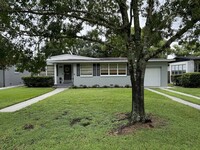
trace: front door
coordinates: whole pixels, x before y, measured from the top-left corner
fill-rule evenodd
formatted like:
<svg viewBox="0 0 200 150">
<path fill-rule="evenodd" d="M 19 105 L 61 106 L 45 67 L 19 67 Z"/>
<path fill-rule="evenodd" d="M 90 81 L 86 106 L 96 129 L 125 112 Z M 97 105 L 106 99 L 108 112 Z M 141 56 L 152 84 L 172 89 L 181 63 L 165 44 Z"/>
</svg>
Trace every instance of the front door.
<svg viewBox="0 0 200 150">
<path fill-rule="evenodd" d="M 64 65 L 64 80 L 71 80 L 71 65 Z"/>
</svg>

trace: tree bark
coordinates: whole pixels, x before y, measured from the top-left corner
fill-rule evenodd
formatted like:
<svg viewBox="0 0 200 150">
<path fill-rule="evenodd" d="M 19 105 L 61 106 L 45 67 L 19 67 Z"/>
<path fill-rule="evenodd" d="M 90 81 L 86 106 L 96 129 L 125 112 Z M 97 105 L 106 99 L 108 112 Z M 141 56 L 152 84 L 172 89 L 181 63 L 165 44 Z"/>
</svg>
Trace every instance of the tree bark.
<svg viewBox="0 0 200 150">
<path fill-rule="evenodd" d="M 144 122 L 146 117 L 145 118 L 144 100 L 144 77 L 145 73 L 146 63 L 144 60 L 140 60 L 136 62 L 132 62 L 132 64 L 130 64 L 130 75 L 132 87 L 132 109 L 131 114 L 130 121 L 132 124 L 138 122 Z"/>
</svg>

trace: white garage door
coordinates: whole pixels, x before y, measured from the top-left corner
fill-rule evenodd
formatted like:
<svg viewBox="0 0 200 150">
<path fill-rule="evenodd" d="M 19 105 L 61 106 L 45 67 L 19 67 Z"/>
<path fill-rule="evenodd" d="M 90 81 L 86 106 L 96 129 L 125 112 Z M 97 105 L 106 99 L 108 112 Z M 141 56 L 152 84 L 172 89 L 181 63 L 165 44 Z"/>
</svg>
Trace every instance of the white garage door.
<svg viewBox="0 0 200 150">
<path fill-rule="evenodd" d="M 144 83 L 144 86 L 151 86 L 155 87 L 154 86 L 156 87 L 162 85 L 160 84 L 161 80 L 161 69 L 159 68 L 146 68 Z"/>
</svg>

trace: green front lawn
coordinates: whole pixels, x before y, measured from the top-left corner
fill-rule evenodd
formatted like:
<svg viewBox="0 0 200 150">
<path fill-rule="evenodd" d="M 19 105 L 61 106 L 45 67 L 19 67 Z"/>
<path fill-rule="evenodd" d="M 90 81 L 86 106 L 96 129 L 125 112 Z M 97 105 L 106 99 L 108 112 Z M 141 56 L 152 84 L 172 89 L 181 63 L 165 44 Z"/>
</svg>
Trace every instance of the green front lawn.
<svg viewBox="0 0 200 150">
<path fill-rule="evenodd" d="M 189 102 L 193 102 L 192 103 L 200 105 L 200 100 L 195 98 L 190 97 L 183 95 L 175 93 L 160 89 L 153 89 L 160 92 L 161 92 L 165 94 L 169 94 L 168 95 L 176 97 Z"/>
<path fill-rule="evenodd" d="M 88 150 L 115 150 L 146 149 L 150 150 L 171 149 L 199 149 L 200 145 L 199 138 L 200 140 L 200 111 L 176 102 L 170 100 L 162 96 L 153 93 L 149 91 L 145 91 L 145 97 L 146 112 L 151 113 L 164 121 L 163 126 L 152 128 L 141 129 L 126 135 L 110 135 L 109 133 L 112 129 L 117 127 L 125 121 L 116 121 L 117 119 L 116 114 L 130 112 L 131 106 L 131 89 L 70 89 L 61 93 L 14 113 L 0 113 L 0 149 L 38 149 L 36 150 L 51 149 Z"/>
<path fill-rule="evenodd" d="M 172 90 L 185 93 L 200 97 L 200 88 L 190 88 L 178 87 L 174 87 L 169 89 Z"/>
<path fill-rule="evenodd" d="M 33 88 L 21 87 L 17 87 L 15 88 L 8 89 L 2 90 L 0 90 L 0 109 L 17 103 L 33 98 L 41 95 L 51 91 L 54 89 L 52 88 Z"/>
</svg>

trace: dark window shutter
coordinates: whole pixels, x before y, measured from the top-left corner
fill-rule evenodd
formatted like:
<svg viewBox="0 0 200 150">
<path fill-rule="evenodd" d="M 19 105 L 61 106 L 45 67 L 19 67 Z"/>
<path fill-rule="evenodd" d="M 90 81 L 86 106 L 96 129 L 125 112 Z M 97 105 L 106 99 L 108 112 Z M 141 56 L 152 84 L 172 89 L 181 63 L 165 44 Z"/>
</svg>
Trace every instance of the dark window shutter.
<svg viewBox="0 0 200 150">
<path fill-rule="evenodd" d="M 93 64 L 93 76 L 97 76 L 97 65 L 95 64 Z"/>
<path fill-rule="evenodd" d="M 77 64 L 77 76 L 80 76 L 80 64 Z"/>
<path fill-rule="evenodd" d="M 97 76 L 100 76 L 100 64 L 97 64 L 97 70 L 96 68 L 97 72 Z"/>
</svg>

